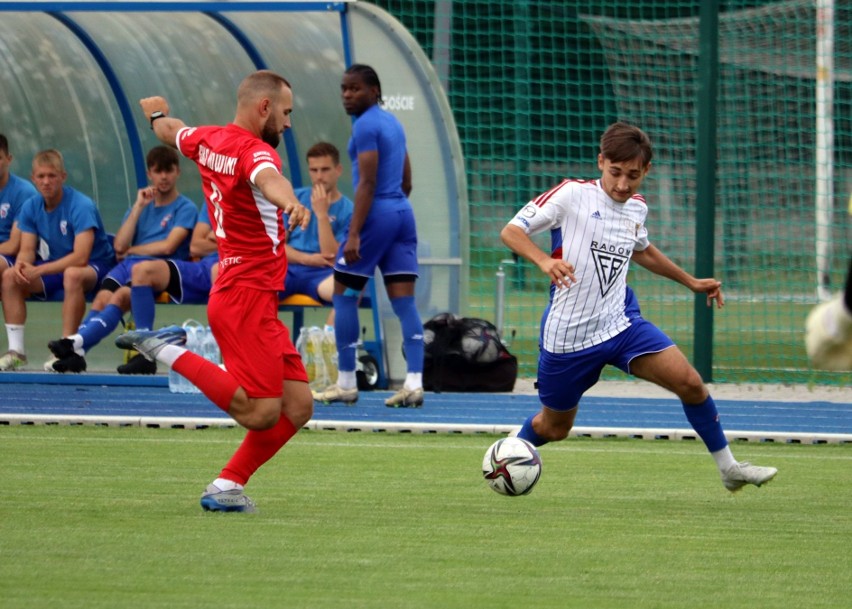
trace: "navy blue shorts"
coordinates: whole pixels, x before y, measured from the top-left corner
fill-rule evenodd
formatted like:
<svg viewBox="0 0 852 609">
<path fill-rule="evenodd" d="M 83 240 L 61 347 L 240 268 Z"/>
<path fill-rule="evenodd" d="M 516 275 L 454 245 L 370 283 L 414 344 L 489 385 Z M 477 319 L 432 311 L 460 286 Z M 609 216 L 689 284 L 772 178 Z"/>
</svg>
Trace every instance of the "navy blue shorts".
<svg viewBox="0 0 852 609">
<path fill-rule="evenodd" d="M 297 264 L 288 264 L 287 272 L 284 289 L 280 294 L 281 299 L 296 294 L 302 294 L 307 295 L 315 300 L 328 303 L 319 297 L 318 291 L 318 287 L 320 283 L 330 276 L 334 276 L 332 267 L 320 267 Z"/>
<path fill-rule="evenodd" d="M 48 301 L 60 301 L 64 300 L 64 296 L 63 273 L 41 276 L 44 287 L 44 293 L 31 295 L 32 299 Z M 93 289 L 87 293 L 87 297 L 91 297 L 95 295 L 100 288 L 101 283 L 114 264 L 114 260 L 108 261 L 89 261 L 88 266 L 94 269 L 97 275 L 97 281 Z M 41 261 L 36 261 L 37 266 L 45 263 Z"/>
<path fill-rule="evenodd" d="M 152 257 L 135 257 L 126 258 L 113 267 L 105 277 L 103 283 L 111 284 L 114 288 L 130 285 L 132 276 L 132 268 L 137 264 L 144 261 L 156 259 Z"/>
<path fill-rule="evenodd" d="M 599 345 L 571 353 L 556 354 L 541 350 L 538 367 L 538 392 L 542 404 L 553 410 L 562 412 L 570 410 L 577 406 L 582 395 L 598 381 L 605 365 L 612 365 L 631 375 L 630 362 L 636 357 L 652 353 L 657 353 L 674 346 L 674 342 L 652 323 L 640 317 L 633 317 L 630 326 L 623 332 Z"/>
<path fill-rule="evenodd" d="M 211 279 L 211 269 L 213 265 L 218 264 L 217 258 L 206 257 L 199 261 L 191 261 L 168 259 L 178 273 L 181 292 L 180 299 L 169 293 L 170 300 L 178 304 L 203 304 L 207 303 L 212 284 Z"/>
</svg>

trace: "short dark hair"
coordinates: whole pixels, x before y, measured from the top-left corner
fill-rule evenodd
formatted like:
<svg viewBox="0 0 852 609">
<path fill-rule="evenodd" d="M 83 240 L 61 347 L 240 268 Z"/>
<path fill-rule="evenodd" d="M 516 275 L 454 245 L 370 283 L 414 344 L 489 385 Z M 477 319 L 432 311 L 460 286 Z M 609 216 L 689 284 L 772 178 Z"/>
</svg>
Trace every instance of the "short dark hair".
<svg viewBox="0 0 852 609">
<path fill-rule="evenodd" d="M 238 105 L 261 96 L 271 96 L 277 94 L 282 87 L 285 87 L 292 90 L 292 87 L 287 79 L 280 75 L 270 70 L 258 70 L 244 78 L 240 84 L 237 91 L 237 97 Z"/>
<path fill-rule="evenodd" d="M 337 147 L 328 142 L 320 141 L 310 147 L 306 154 L 306 158 L 310 159 L 311 158 L 323 157 L 327 156 L 331 158 L 335 166 L 340 164 L 340 153 Z"/>
<path fill-rule="evenodd" d="M 4 134 L 0 133 L 0 151 L 1 151 L 7 154 L 9 153 L 9 147 L 8 140 Z"/>
<path fill-rule="evenodd" d="M 624 162 L 631 161 L 637 158 L 641 158 L 643 167 L 648 166 L 652 159 L 653 153 L 650 140 L 646 134 L 639 128 L 624 122 L 616 122 L 609 126 L 600 139 L 600 152 L 602 156 L 612 162 Z"/>
<path fill-rule="evenodd" d="M 369 86 L 374 86 L 378 88 L 378 100 L 381 104 L 382 100 L 381 84 L 377 72 L 371 66 L 364 64 L 353 64 L 343 73 L 346 74 L 360 76 L 364 83 Z"/>
<path fill-rule="evenodd" d="M 146 166 L 148 170 L 163 171 L 167 171 L 174 167 L 179 168 L 179 156 L 176 150 L 171 147 L 162 145 L 152 148 L 148 153 L 146 157 Z"/>
</svg>

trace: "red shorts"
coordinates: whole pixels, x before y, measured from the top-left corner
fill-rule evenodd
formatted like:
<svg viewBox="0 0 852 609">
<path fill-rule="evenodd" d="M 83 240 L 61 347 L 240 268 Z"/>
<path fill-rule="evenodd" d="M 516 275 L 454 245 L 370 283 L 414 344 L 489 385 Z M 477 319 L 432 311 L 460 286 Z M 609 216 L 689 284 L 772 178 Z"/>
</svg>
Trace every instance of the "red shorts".
<svg viewBox="0 0 852 609">
<path fill-rule="evenodd" d="M 235 286 L 211 292 L 208 305 L 208 321 L 219 346 L 226 369 L 234 377 L 250 398 L 281 397 L 283 392 L 283 381 L 289 380 L 308 382 L 308 377 L 300 356 L 290 338 L 288 328 L 278 317 L 278 292 Z"/>
</svg>

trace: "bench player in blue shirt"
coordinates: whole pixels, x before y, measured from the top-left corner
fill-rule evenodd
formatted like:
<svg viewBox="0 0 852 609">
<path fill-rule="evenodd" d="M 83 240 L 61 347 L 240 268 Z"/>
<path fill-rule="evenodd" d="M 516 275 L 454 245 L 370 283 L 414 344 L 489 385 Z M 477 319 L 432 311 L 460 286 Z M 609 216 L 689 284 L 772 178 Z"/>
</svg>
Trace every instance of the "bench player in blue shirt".
<svg viewBox="0 0 852 609">
<path fill-rule="evenodd" d="M 85 313 L 85 295 L 95 292 L 104 276 L 115 263 L 115 254 L 95 203 L 88 197 L 64 184 L 67 176 L 62 155 L 58 150 L 50 149 L 36 153 L 32 163 L 32 179 L 39 194 L 25 202 L 17 220 L 21 235 L 21 244 L 14 266 L 4 271 L 2 277 L 2 301 L 9 349 L 0 359 L 0 370 L 14 370 L 27 364 L 25 344 L 26 299 L 32 297 L 43 300 L 63 298 L 63 334 L 72 334 Z"/>
<path fill-rule="evenodd" d="M 149 151 L 146 158 L 147 176 L 151 185 L 139 190 L 135 201 L 125 214 L 121 226 L 115 236 L 115 250 L 121 261 L 109 271 L 93 301 L 89 313 L 76 332 L 47 343 L 53 357 L 44 364 L 45 371 L 66 372 L 81 372 L 86 370 L 85 353 L 107 336 L 116 328 L 131 305 L 129 286 L 133 267 L 148 259 L 171 257 L 188 260 L 191 233 L 197 221 L 198 211 L 196 205 L 177 190 L 177 182 L 180 175 L 179 157 L 175 149 L 165 146 L 156 146 Z"/>
<path fill-rule="evenodd" d="M 312 186 L 296 189 L 295 193 L 300 202 L 313 213 L 307 228 L 296 227 L 288 236 L 286 247 L 288 266 L 282 298 L 295 294 L 305 294 L 318 301 L 330 304 L 333 298 L 334 275 L 333 262 L 340 243 L 345 241 L 354 206 L 353 202 L 338 190 L 338 181 L 342 173 L 339 149 L 327 142 L 318 142 L 307 151 L 306 156 Z M 334 314 L 332 310 L 327 323 L 332 323 Z"/>
<path fill-rule="evenodd" d="M 15 223 L 17 217 L 23 204 L 27 199 L 37 196 L 38 192 L 30 181 L 10 173 L 10 167 L 13 157 L 9 152 L 8 140 L 5 135 L 0 134 L 0 273 L 13 266 L 20 244 L 20 231 Z"/>
</svg>

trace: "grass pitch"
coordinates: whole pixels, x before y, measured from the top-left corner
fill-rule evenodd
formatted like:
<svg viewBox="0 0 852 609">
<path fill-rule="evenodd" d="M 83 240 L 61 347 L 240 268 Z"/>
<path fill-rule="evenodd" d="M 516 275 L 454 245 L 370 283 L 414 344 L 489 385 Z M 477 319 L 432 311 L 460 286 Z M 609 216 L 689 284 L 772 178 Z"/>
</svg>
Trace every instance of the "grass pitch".
<svg viewBox="0 0 852 609">
<path fill-rule="evenodd" d="M 255 515 L 202 513 L 197 503 L 200 494 L 243 437 L 239 429 L 202 431 L 51 426 L 0 428 L 0 468 L 4 481 L 0 507 L 0 606 L 11 608 L 347 608 L 558 608 L 847 607 L 852 591 L 850 562 L 852 531 L 852 446 L 741 444 L 733 446 L 737 458 L 779 467 L 780 472 L 773 484 L 732 495 L 724 491 L 712 460 L 698 442 L 575 439 L 542 448 L 543 476 L 529 497 L 503 497 L 488 489 L 480 474 L 481 456 L 496 436 L 422 435 L 302 432 L 253 478 L 248 490 L 261 510 Z"/>
</svg>

